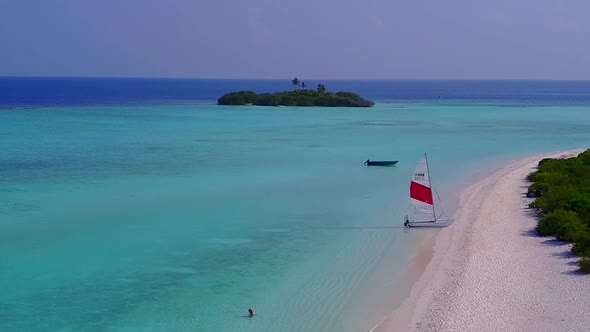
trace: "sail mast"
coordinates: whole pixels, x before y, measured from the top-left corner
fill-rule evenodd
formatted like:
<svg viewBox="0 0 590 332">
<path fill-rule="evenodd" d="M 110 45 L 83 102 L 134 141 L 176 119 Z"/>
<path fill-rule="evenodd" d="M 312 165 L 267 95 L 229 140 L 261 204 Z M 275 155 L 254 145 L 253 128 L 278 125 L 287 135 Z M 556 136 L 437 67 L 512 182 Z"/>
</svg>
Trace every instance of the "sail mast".
<svg viewBox="0 0 590 332">
<path fill-rule="evenodd" d="M 425 153 L 426 167 L 427 169 L 429 185 L 429 186 L 432 191 L 431 175 L 430 176 L 429 165 L 428 160 L 426 152 Z M 432 207 L 434 219 L 434 222 L 436 222 L 436 214 L 434 204 L 434 199 L 432 199 Z"/>
</svg>

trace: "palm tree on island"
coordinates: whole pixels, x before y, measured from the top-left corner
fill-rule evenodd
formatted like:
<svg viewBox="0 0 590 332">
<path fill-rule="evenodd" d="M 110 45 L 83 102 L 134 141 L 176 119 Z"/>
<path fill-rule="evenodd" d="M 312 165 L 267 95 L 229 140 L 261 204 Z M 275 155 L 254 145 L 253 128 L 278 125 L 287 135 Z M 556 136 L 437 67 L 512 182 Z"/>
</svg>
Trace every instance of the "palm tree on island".
<svg viewBox="0 0 590 332">
<path fill-rule="evenodd" d="M 298 78 L 296 77 L 292 80 L 292 83 L 295 87 L 296 89 L 298 85 L 299 87 L 300 82 Z"/>
<path fill-rule="evenodd" d="M 326 92 L 326 88 L 325 87 L 323 84 L 318 84 L 317 88 L 317 92 L 319 93 L 323 93 L 322 94 Z"/>
<path fill-rule="evenodd" d="M 305 86 L 305 82 L 302 81 L 301 84 L 302 89 L 305 89 L 306 84 Z"/>
</svg>

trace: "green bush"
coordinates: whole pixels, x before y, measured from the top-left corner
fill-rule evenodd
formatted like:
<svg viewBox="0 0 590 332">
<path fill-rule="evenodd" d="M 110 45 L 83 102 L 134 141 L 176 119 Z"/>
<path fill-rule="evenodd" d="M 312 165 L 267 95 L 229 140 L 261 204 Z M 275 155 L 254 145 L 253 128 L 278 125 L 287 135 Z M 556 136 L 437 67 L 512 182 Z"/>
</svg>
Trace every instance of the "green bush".
<svg viewBox="0 0 590 332">
<path fill-rule="evenodd" d="M 582 163 L 582 164 L 586 166 L 590 166 L 590 150 L 586 150 L 578 156 L 578 157 Z"/>
<path fill-rule="evenodd" d="M 558 210 L 549 213 L 543 216 L 537 225 L 537 230 L 540 235 L 545 236 L 555 235 L 559 240 L 565 240 L 566 236 L 567 230 L 574 225 L 579 225 L 583 226 L 582 222 L 574 212 L 562 210 Z"/>
<path fill-rule="evenodd" d="M 580 260 L 580 270 L 590 273 L 590 150 L 586 150 L 577 157 L 565 159 L 544 159 L 539 162 L 537 171 L 528 175 L 527 179 L 533 183 L 529 186 L 528 193 L 530 197 L 536 197 L 529 206 L 539 211 L 541 216 L 536 228 L 539 234 L 543 236 L 554 236 L 560 240 L 574 243 L 571 251 L 584 257 Z"/>
<path fill-rule="evenodd" d="M 561 186 L 549 185 L 548 189 L 543 194 L 543 199 L 539 201 L 539 206 L 538 207 L 542 213 L 549 213 L 558 209 L 562 209 L 566 206 L 568 201 L 574 196 L 575 192 L 575 188 L 568 186 Z"/>
<path fill-rule="evenodd" d="M 245 105 L 249 103 L 253 103 L 257 96 L 255 92 L 249 91 L 240 91 L 238 92 L 234 92 L 227 94 L 223 96 L 218 99 L 218 104 L 223 105 Z"/>
<path fill-rule="evenodd" d="M 585 273 L 590 273 L 590 254 L 588 254 L 588 255 L 581 258 L 579 262 L 580 270 L 581 271 Z"/>
<path fill-rule="evenodd" d="M 574 244 L 571 251 L 578 255 L 582 255 L 585 253 L 590 254 L 590 232 L 586 227 L 586 230 L 576 232 L 576 233 L 572 234 L 572 239 L 573 237 Z"/>
</svg>

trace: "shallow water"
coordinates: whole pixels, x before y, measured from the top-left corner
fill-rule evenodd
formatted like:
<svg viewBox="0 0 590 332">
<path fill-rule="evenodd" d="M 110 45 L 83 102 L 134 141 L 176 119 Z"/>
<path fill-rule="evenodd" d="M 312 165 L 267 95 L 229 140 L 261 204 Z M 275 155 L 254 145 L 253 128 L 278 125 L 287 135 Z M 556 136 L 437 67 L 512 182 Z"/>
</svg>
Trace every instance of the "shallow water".
<svg viewBox="0 0 590 332">
<path fill-rule="evenodd" d="M 413 232 L 400 227 L 408 205 L 406 197 L 410 172 L 425 150 L 429 153 L 433 180 L 446 203 L 452 206 L 462 185 L 479 171 L 519 155 L 588 147 L 590 135 L 590 107 L 581 105 L 463 101 L 379 103 L 373 109 L 345 109 L 224 107 L 207 104 L 154 106 L 69 106 L 0 110 L 0 285 L 0 329 L 10 331 L 320 331 L 365 331 L 391 311 L 392 299 L 400 290 L 401 281 L 422 240 L 431 231 Z M 363 167 L 365 159 L 400 159 L 396 167 Z M 259 314 L 253 320 L 245 317 L 250 306 Z"/>
</svg>

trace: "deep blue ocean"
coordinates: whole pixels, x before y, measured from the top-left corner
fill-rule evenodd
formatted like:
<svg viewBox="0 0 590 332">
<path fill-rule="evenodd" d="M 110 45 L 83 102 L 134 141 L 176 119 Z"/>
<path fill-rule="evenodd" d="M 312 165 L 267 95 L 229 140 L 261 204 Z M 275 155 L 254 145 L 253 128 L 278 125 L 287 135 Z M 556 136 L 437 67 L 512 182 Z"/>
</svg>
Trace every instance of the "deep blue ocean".
<svg viewBox="0 0 590 332">
<path fill-rule="evenodd" d="M 538 153 L 590 147 L 590 82 L 462 81 L 322 81 L 329 90 L 352 91 L 377 102 L 373 108 L 351 108 L 220 106 L 214 100 L 233 89 L 266 92 L 293 88 L 288 80 L 120 79 L 67 78 L 0 78 L 0 331 L 366 331 L 392 312 L 412 282 L 412 268 L 421 246 L 436 230 L 408 231 L 401 226 L 409 206 L 408 191 L 412 170 L 424 153 L 428 151 L 433 182 L 451 214 L 456 207 L 458 194 L 465 185 L 514 159 Z M 367 158 L 400 160 L 395 167 L 367 167 L 362 164 Z M 248 307 L 258 312 L 254 319 L 247 318 Z M 311 79 L 306 84 L 311 87 L 320 82 Z"/>
<path fill-rule="evenodd" d="M 235 80 L 213 79 L 153 79 L 131 78 L 44 78 L 26 77 L 22 78 L 0 77 L 0 106 L 113 105 L 146 104 L 175 104 L 217 100 L 220 96 L 230 91 L 249 90 L 259 93 L 293 89 L 290 79 L 280 80 Z M 363 80 L 307 80 L 306 85 L 312 89 L 322 82 L 330 91 L 349 91 L 357 93 L 366 98 L 380 101 L 445 100 L 480 100 L 515 102 L 556 102 L 572 104 L 589 102 L 590 98 L 590 81 L 459 81 Z"/>
</svg>

